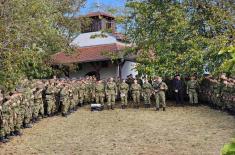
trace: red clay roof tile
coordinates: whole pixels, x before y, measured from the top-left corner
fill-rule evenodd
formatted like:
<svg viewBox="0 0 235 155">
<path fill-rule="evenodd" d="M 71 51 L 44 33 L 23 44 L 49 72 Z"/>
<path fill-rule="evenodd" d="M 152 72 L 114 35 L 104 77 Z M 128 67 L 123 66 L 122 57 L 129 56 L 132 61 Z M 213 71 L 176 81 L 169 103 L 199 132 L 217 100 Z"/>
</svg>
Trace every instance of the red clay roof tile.
<svg viewBox="0 0 235 155">
<path fill-rule="evenodd" d="M 126 46 L 114 43 L 114 44 L 101 45 L 93 46 L 78 48 L 73 54 L 69 55 L 63 52 L 60 52 L 53 55 L 51 59 L 53 64 L 60 64 L 77 63 L 87 62 L 98 61 L 102 61 L 111 59 L 107 57 L 102 54 L 104 52 L 117 52 L 126 48 Z"/>
</svg>

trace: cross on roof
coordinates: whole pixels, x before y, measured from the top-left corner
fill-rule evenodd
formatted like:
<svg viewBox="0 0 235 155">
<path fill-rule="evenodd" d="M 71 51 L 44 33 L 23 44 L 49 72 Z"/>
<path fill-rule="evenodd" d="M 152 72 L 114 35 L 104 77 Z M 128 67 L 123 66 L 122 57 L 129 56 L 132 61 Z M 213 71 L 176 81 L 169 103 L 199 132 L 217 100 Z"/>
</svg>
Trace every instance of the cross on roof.
<svg viewBox="0 0 235 155">
<path fill-rule="evenodd" d="M 95 6 L 98 12 L 99 11 L 100 11 L 102 5 L 99 0 L 96 0 L 95 5 Z"/>
</svg>

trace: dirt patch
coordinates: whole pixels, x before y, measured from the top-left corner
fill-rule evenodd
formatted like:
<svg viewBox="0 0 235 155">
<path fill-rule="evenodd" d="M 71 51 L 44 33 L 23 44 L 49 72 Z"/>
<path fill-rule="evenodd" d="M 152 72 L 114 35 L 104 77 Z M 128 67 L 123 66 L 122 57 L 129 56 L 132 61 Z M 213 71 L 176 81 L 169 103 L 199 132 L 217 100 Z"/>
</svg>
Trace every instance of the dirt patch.
<svg viewBox="0 0 235 155">
<path fill-rule="evenodd" d="M 13 138 L 10 143 L 0 145 L 0 154 L 55 154 L 60 155 L 64 154 L 75 155 L 85 154 L 89 155 L 112 154 L 129 155 L 131 154 L 146 155 L 214 155 L 219 154 L 221 148 L 235 133 L 235 118 L 223 112 L 213 110 L 204 106 L 199 107 L 169 107 L 166 112 L 161 111 L 157 112 L 152 109 L 129 109 L 125 110 L 117 109 L 113 111 L 90 112 L 88 108 L 82 108 L 68 117 L 64 118 L 59 116 L 42 120 L 40 123 L 34 125 L 33 129 L 27 129 L 23 130 L 24 136 Z"/>
</svg>

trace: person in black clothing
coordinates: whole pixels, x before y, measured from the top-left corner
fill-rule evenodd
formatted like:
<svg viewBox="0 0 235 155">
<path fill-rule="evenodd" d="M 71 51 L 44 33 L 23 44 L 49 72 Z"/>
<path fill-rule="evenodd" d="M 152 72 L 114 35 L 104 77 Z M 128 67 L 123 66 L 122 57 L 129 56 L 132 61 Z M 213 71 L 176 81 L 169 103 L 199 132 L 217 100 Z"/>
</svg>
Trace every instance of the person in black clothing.
<svg viewBox="0 0 235 155">
<path fill-rule="evenodd" d="M 183 106 L 184 102 L 183 87 L 183 82 L 181 80 L 179 75 L 176 75 L 173 81 L 173 88 L 176 101 L 176 102 L 177 105 L 182 104 Z"/>
</svg>

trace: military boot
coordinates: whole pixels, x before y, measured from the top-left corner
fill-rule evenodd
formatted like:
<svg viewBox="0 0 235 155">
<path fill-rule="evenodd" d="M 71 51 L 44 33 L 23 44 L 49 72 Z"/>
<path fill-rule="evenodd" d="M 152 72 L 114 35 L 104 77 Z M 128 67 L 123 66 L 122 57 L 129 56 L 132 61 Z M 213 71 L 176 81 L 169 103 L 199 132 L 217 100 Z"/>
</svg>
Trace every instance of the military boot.
<svg viewBox="0 0 235 155">
<path fill-rule="evenodd" d="M 6 140 L 9 140 L 13 138 L 9 135 L 11 134 L 7 134 L 5 137 Z"/>
<path fill-rule="evenodd" d="M 1 143 L 5 143 L 9 142 L 9 140 L 4 138 L 5 137 L 0 137 L 0 141 Z"/>
<path fill-rule="evenodd" d="M 67 113 L 62 113 L 62 114 L 63 117 L 67 117 L 68 116 Z"/>
<path fill-rule="evenodd" d="M 124 109 L 125 109 L 125 105 L 121 105 L 121 108 Z"/>
<path fill-rule="evenodd" d="M 70 113 L 74 113 L 74 109 L 72 108 L 70 111 Z"/>
<path fill-rule="evenodd" d="M 156 111 L 159 111 L 159 108 L 156 108 Z"/>
<path fill-rule="evenodd" d="M 33 126 L 32 125 L 28 123 L 27 125 L 26 123 L 24 127 L 27 128 L 32 128 Z"/>
<path fill-rule="evenodd" d="M 16 136 L 14 132 L 12 132 L 14 131 L 10 132 L 10 136 Z"/>
<path fill-rule="evenodd" d="M 166 109 L 167 108 L 163 107 L 163 111 L 166 111 Z"/>
<path fill-rule="evenodd" d="M 37 122 L 41 121 L 41 117 L 37 117 L 36 119 L 36 123 Z"/>
<path fill-rule="evenodd" d="M 32 118 L 32 123 L 36 123 L 36 118 Z"/>
<path fill-rule="evenodd" d="M 14 132 L 15 136 L 22 136 L 22 133 L 20 131 L 16 131 Z"/>
<path fill-rule="evenodd" d="M 113 104 L 112 106 L 111 104 L 111 109 L 114 110 Z"/>
</svg>

